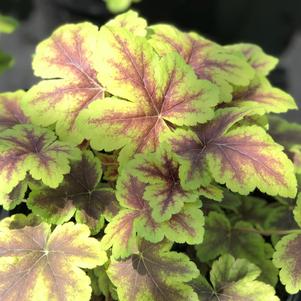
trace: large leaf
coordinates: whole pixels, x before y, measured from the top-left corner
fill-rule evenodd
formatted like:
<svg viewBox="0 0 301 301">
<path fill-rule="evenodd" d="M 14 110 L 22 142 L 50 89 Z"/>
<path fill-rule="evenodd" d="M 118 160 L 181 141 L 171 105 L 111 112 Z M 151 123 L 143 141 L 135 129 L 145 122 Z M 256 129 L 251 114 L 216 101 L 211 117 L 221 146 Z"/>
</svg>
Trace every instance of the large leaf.
<svg viewBox="0 0 301 301">
<path fill-rule="evenodd" d="M 115 194 L 113 190 L 104 186 L 99 183 L 102 175 L 101 162 L 93 156 L 91 152 L 87 151 L 83 153 L 81 160 L 72 164 L 70 173 L 66 175 L 62 184 L 57 189 L 51 189 L 47 187 L 40 187 L 42 189 L 34 190 L 30 194 L 27 204 L 33 212 L 45 218 L 47 222 L 58 224 L 68 221 L 76 212 L 76 221 L 84 223 L 88 225 L 93 233 L 97 233 L 103 225 L 103 219 L 102 214 L 116 215 L 118 211 L 118 205 L 115 198 Z"/>
<path fill-rule="evenodd" d="M 117 288 L 117 292 L 120 300 L 125 301 L 154 301 L 165 301 L 169 300 L 176 301 L 180 301 L 185 300 L 194 301 L 198 300 L 197 296 L 186 282 L 187 282 L 198 276 L 199 272 L 194 263 L 192 263 L 186 255 L 175 252 L 170 252 L 171 243 L 164 241 L 159 244 L 151 244 L 144 241 L 140 244 L 138 252 L 127 259 L 122 261 L 117 261 L 113 259 L 109 267 L 108 272 L 110 278 Z"/>
<path fill-rule="evenodd" d="M 163 25 L 150 26 L 151 36 L 151 43 L 161 56 L 174 51 L 178 52 L 184 59 L 187 64 L 191 65 L 198 77 L 198 78 L 208 80 L 219 86 L 221 92 L 220 101 L 230 101 L 231 99 L 232 85 L 237 85 L 246 86 L 254 75 L 254 72 L 244 58 L 230 52 L 219 45 L 212 42 L 194 33 L 184 33 L 172 26 L 163 24 Z"/>
<path fill-rule="evenodd" d="M 252 67 L 256 70 L 257 74 L 265 76 L 269 74 L 271 70 L 273 70 L 277 64 L 278 63 L 278 59 L 270 55 L 268 55 L 258 46 L 253 44 L 243 43 L 239 43 L 241 44 L 237 44 L 226 46 L 225 48 L 230 50 L 231 51 L 235 52 L 236 51 L 244 55 L 247 60 Z"/>
<path fill-rule="evenodd" d="M 203 243 L 196 247 L 198 259 L 203 262 L 207 262 L 221 255 L 228 253 L 237 258 L 244 258 L 255 264 L 262 269 L 262 273 L 261 277 L 264 281 L 274 285 L 277 280 L 277 272 L 270 259 L 270 254 L 267 253 L 267 245 L 262 236 L 258 234 L 252 226 L 252 225 L 246 222 L 237 222 L 233 227 L 230 223 L 226 216 L 220 213 L 215 212 L 211 212 L 205 220 L 205 234 Z"/>
<path fill-rule="evenodd" d="M 185 190 L 181 185 L 179 177 L 179 163 L 176 161 L 169 148 L 161 148 L 155 153 L 137 155 L 131 163 L 132 173 L 145 183 L 150 184 L 145 188 L 144 199 L 147 200 L 152 208 L 152 216 L 156 222 L 162 222 L 170 219 L 172 215 L 180 212 L 183 207 L 185 202 L 196 202 L 199 196 L 198 192 L 194 190 Z"/>
<path fill-rule="evenodd" d="M 9 193 L 19 182 L 23 180 L 28 171 L 33 179 L 40 180 L 45 184 L 53 188 L 57 187 L 63 179 L 63 175 L 70 171 L 69 160 L 78 158 L 80 154 L 79 150 L 63 142 L 57 141 L 56 137 L 53 132 L 48 129 L 37 127 L 30 125 L 16 125 L 13 129 L 9 129 L 1 133 L 0 138 L 0 180 L 1 184 L 0 193 Z"/>
<path fill-rule="evenodd" d="M 171 137 L 169 137 L 169 141 L 181 162 L 180 175 L 183 185 L 193 188 L 202 185 L 206 186 L 210 181 L 209 172 L 218 183 L 225 184 L 231 190 L 245 195 L 252 191 L 257 187 L 263 192 L 273 195 L 279 194 L 283 196 L 294 197 L 296 193 L 296 179 L 294 173 L 294 167 L 292 163 L 282 151 L 282 147 L 274 142 L 272 138 L 260 127 L 255 125 L 251 126 L 246 125 L 238 127 L 233 126 L 248 113 L 244 110 L 234 110 L 233 108 L 218 111 L 215 118 L 206 124 L 197 126 L 188 131 L 180 129 L 175 131 Z"/>
<path fill-rule="evenodd" d="M 25 95 L 25 92 L 21 90 L 14 92 L 1 93 L 0 96 L 0 132 L 6 129 L 11 128 L 14 126 L 18 124 L 25 124 L 29 123 L 29 119 L 24 113 L 21 107 L 21 102 Z"/>
<path fill-rule="evenodd" d="M 7 229 L 0 232 L 0 299 L 8 301 L 38 301 L 42 300 L 65 301 L 88 301 L 91 295 L 90 280 L 88 276 L 79 268 L 88 268 L 90 269 L 103 264 L 107 260 L 106 253 L 101 249 L 97 240 L 93 238 L 89 238 L 88 226 L 70 223 L 59 226 L 51 233 L 50 225 L 43 223 L 34 227 L 27 226 L 20 229 Z"/>
<path fill-rule="evenodd" d="M 124 258 L 136 252 L 137 246 L 137 237 L 142 237 L 151 242 L 156 243 L 161 241 L 166 237 L 172 241 L 182 243 L 186 242 L 190 244 L 196 244 L 201 242 L 203 238 L 203 228 L 204 220 L 202 212 L 198 208 L 201 204 L 188 204 L 178 213 L 172 216 L 171 219 L 162 223 L 157 223 L 152 216 L 152 211 L 148 201 L 145 200 L 144 195 L 146 184 L 140 181 L 135 177 L 124 173 L 118 180 L 117 185 L 117 192 L 116 194 L 122 208 L 117 216 L 112 219 L 105 230 L 106 235 L 102 239 L 101 243 L 104 248 L 109 249 L 112 245 L 112 253 L 115 258 Z"/>
<path fill-rule="evenodd" d="M 77 120 L 79 113 L 91 103 L 104 96 L 104 89 L 97 78 L 99 70 L 95 68 L 96 62 L 98 59 L 98 54 L 96 50 L 98 37 L 98 28 L 90 23 L 82 23 L 76 25 L 70 24 L 62 26 L 55 31 L 52 36 L 38 45 L 33 61 L 33 68 L 36 76 L 46 79 L 30 89 L 24 102 L 24 109 L 33 120 L 36 123 L 46 126 L 56 122 L 56 130 L 60 137 L 77 143 L 81 142 L 82 138 L 76 126 L 75 121 Z"/>
<path fill-rule="evenodd" d="M 217 89 L 207 81 L 198 80 L 193 71 L 178 54 L 172 53 L 160 59 L 154 50 L 148 43 L 146 39 L 135 35 L 127 30 L 115 27 L 105 26 L 100 31 L 100 45 L 98 55 L 99 66 L 102 70 L 98 77 L 110 93 L 121 98 L 108 98 L 91 104 L 87 110 L 83 110 L 77 123 L 82 130 L 85 137 L 90 140 L 93 148 L 109 151 L 126 146 L 120 153 L 122 163 L 132 154 L 141 152 L 146 150 L 153 151 L 158 147 L 159 139 L 163 133 L 171 133 L 170 128 L 179 125 L 192 125 L 205 122 L 213 117 L 212 107 L 217 103 Z"/>
<path fill-rule="evenodd" d="M 272 286 L 266 284 L 255 279 L 260 275 L 260 269 L 255 265 L 244 259 L 239 259 L 235 260 L 231 255 L 224 255 L 213 263 L 210 273 L 210 278 L 212 285 L 209 284 L 206 279 L 202 276 L 190 282 L 190 284 L 198 295 L 200 301 L 258 301 L 279 301 L 279 298 L 275 296 L 275 291 Z"/>
<path fill-rule="evenodd" d="M 290 109 L 297 109 L 296 103 L 292 97 L 288 94 L 281 90 L 277 88 L 272 87 L 268 80 L 262 76 L 256 76 L 247 87 L 236 88 L 233 94 L 232 102 L 229 104 L 236 106 L 254 108 L 261 108 L 266 113 L 282 113 L 287 111 Z"/>
</svg>

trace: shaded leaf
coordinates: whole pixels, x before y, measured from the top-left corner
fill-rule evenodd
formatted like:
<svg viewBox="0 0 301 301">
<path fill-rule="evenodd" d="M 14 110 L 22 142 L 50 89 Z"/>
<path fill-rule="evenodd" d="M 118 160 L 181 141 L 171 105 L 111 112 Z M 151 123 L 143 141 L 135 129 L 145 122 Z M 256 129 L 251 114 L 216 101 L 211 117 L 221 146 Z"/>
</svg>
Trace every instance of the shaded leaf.
<svg viewBox="0 0 301 301">
<path fill-rule="evenodd" d="M 164 241 L 158 244 L 151 244 L 147 242 L 141 242 L 138 252 L 127 259 L 122 261 L 117 261 L 113 259 L 109 267 L 108 272 L 110 278 L 117 288 L 117 292 L 120 300 L 129 301 L 138 301 L 142 300 L 149 301 L 165 301 L 167 300 L 180 301 L 184 300 L 197 301 L 198 299 L 190 286 L 185 283 L 198 276 L 199 272 L 194 263 L 190 261 L 186 255 L 179 253 L 169 251 L 172 245 L 168 242 Z"/>
<path fill-rule="evenodd" d="M 7 69 L 13 66 L 14 62 L 13 58 L 0 50 L 0 74 L 1 74 Z"/>
<path fill-rule="evenodd" d="M 2 184 L 0 190 L 2 193 L 8 193 L 21 181 L 25 178 L 27 172 L 29 172 L 33 179 L 40 180 L 45 184 L 53 188 L 57 187 L 63 179 L 63 175 L 70 171 L 69 160 L 78 158 L 80 154 L 79 150 L 63 142 L 57 141 L 56 137 L 53 132 L 48 129 L 37 127 L 30 125 L 16 125 L 13 129 L 9 129 L 0 134 L 0 180 Z"/>
<path fill-rule="evenodd" d="M 212 175 L 216 182 L 226 185 L 230 190 L 245 195 L 257 188 L 263 192 L 273 195 L 278 195 L 294 197 L 296 193 L 296 181 L 294 173 L 294 167 L 292 163 L 282 151 L 282 147 L 274 142 L 272 138 L 261 128 L 257 126 L 246 126 L 234 127 L 233 125 L 242 119 L 248 112 L 245 110 L 236 110 L 232 109 L 223 109 L 217 112 L 216 117 L 211 121 L 205 124 L 194 127 L 190 130 L 177 130 L 168 139 L 179 159 L 181 163 L 180 172 L 180 177 L 183 182 L 184 187 L 196 188 L 202 185 L 204 186 L 209 185 Z"/>
<path fill-rule="evenodd" d="M 121 98 L 112 97 L 91 104 L 87 110 L 82 111 L 78 123 L 86 139 L 90 140 L 93 149 L 109 151 L 127 146 L 121 150 L 120 159 L 122 163 L 126 162 L 133 154 L 145 151 L 155 151 L 162 133 L 171 133 L 170 127 L 186 125 L 192 125 L 205 122 L 214 116 L 212 108 L 217 102 L 217 89 L 207 81 L 197 80 L 193 71 L 178 54 L 172 53 L 160 59 L 154 50 L 148 43 L 145 38 L 139 37 L 126 30 L 114 27 L 104 26 L 100 31 L 101 46 L 98 53 L 99 65 L 103 70 L 99 75 L 100 81 L 105 85 L 108 92 Z"/>
<path fill-rule="evenodd" d="M 68 221 L 76 212 L 76 218 L 77 222 L 84 223 L 88 225 L 92 233 L 97 233 L 103 227 L 103 218 L 102 214 L 108 214 L 112 216 L 116 215 L 118 211 L 118 205 L 116 200 L 114 191 L 100 184 L 100 180 L 102 175 L 101 163 L 91 152 L 87 151 L 82 154 L 82 160 L 72 163 L 70 173 L 65 176 L 63 183 L 57 189 L 51 189 L 47 187 L 41 187 L 41 189 L 33 190 L 30 194 L 27 203 L 28 207 L 36 214 L 40 215 L 48 222 L 58 224 Z"/>
<path fill-rule="evenodd" d="M 58 226 L 51 234 L 50 225 L 43 223 L 32 228 L 27 226 L 21 229 L 13 230 L 7 230 L 0 233 L 0 263 L 1 267 L 0 276 L 0 296 L 2 300 L 18 301 L 37 300 L 41 299 L 58 301 L 77 300 L 89 300 L 91 295 L 90 280 L 88 276 L 79 268 L 93 268 L 104 263 L 107 259 L 105 252 L 99 247 L 99 242 L 93 238 L 89 238 L 88 226 L 70 223 Z"/>
</svg>

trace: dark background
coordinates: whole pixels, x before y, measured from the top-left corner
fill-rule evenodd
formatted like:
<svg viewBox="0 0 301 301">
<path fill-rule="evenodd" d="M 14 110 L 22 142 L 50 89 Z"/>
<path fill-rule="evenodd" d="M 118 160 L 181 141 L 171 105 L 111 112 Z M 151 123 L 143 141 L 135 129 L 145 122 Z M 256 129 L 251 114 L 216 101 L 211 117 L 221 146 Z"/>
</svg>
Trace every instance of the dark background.
<svg viewBox="0 0 301 301">
<path fill-rule="evenodd" d="M 238 42 L 250 42 L 259 44 L 265 51 L 280 58 L 280 64 L 270 77 L 273 84 L 287 90 L 293 95 L 300 107 L 301 100 L 301 0 L 162 0 L 142 0 L 142 2 L 131 6 L 137 10 L 151 23 L 163 22 L 173 24 L 184 30 L 194 30 L 222 44 L 226 44 Z M 6 72 L 0 79 L 0 91 L 12 91 L 18 89 L 27 89 L 38 80 L 33 77 L 31 66 L 31 57 L 34 52 L 35 47 L 40 41 L 49 36 L 54 29 L 61 24 L 89 20 L 99 25 L 101 25 L 114 16 L 106 10 L 104 0 L 0 0 L 0 13 L 12 15 L 20 21 L 20 27 L 13 35 L 1 35 L 0 40 L 0 48 L 12 54 L 16 60 L 16 64 L 14 68 Z M 301 112 L 293 111 L 285 115 L 289 120 L 301 122 Z"/>
<path fill-rule="evenodd" d="M 280 63 L 275 71 L 271 74 L 270 79 L 274 85 L 286 90 L 294 96 L 300 108 L 301 106 L 301 0 L 152 0 L 143 0 L 131 7 L 136 10 L 152 24 L 161 22 L 174 24 L 181 29 L 191 31 L 196 31 L 222 44 L 227 44 L 239 42 L 249 42 L 258 44 L 267 52 L 280 58 Z M 101 25 L 114 16 L 107 11 L 103 0 L 0 0 L 0 13 L 13 16 L 19 20 L 21 26 L 11 35 L 1 35 L 0 40 L 0 48 L 9 53 L 15 58 L 16 62 L 15 66 L 0 77 L 0 91 L 13 91 L 19 89 L 27 89 L 39 80 L 33 77 L 31 66 L 31 57 L 37 44 L 42 40 L 48 37 L 57 26 L 67 23 L 89 20 L 96 24 Z M 286 114 L 287 119 L 301 123 L 301 112 L 293 111 Z M 301 297 L 290 297 L 289 301 L 301 300 Z M 286 296 L 282 295 L 280 300 L 286 300 Z"/>
</svg>

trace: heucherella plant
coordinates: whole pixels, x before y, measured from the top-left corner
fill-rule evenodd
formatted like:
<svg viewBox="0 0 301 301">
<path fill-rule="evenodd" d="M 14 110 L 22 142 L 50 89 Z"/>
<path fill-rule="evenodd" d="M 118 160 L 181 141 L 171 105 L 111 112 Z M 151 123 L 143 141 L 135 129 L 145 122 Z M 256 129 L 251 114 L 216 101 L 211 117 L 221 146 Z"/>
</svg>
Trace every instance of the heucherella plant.
<svg viewBox="0 0 301 301">
<path fill-rule="evenodd" d="M 269 113 L 281 113 L 298 108 L 291 96 L 270 84 L 267 76 L 277 63 L 277 59 L 265 54 L 261 48 L 253 44 L 219 45 L 196 33 L 185 33 L 170 25 L 162 24 L 151 26 L 135 12 L 130 11 L 117 17 L 99 28 L 88 22 L 60 26 L 48 39 L 39 44 L 33 58 L 34 74 L 42 79 L 27 91 L 0 93 L 0 203 L 5 210 L 15 212 L 0 222 L 0 301 L 81 301 L 96 300 L 145 301 L 242 301 L 280 301 L 275 290 L 278 278 L 289 294 L 301 291 L 301 198 L 300 194 L 301 146 L 301 125 L 289 123 Z"/>
</svg>

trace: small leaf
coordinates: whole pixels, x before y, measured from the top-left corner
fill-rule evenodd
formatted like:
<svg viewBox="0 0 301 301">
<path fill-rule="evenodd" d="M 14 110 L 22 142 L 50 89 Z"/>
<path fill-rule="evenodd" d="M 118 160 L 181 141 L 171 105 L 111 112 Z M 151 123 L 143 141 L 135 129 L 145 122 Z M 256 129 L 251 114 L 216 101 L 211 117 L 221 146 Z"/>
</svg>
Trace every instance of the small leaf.
<svg viewBox="0 0 301 301">
<path fill-rule="evenodd" d="M 149 185 L 145 188 L 144 199 L 149 202 L 152 209 L 152 216 L 156 222 L 162 222 L 170 219 L 172 215 L 180 212 L 183 207 L 185 202 L 196 202 L 198 199 L 198 195 L 197 191 L 191 191 L 183 189 L 181 185 L 178 173 L 179 171 L 179 163 L 174 158 L 169 149 L 161 147 L 156 153 L 153 153 L 138 155 L 131 162 L 130 168 L 133 169 L 132 174 L 137 176 L 140 180 Z"/>
<path fill-rule="evenodd" d="M 23 108 L 28 115 L 32 118 L 33 122 L 45 126 L 51 125 L 56 122 L 56 130 L 59 136 L 65 140 L 69 140 L 77 144 L 81 142 L 83 138 L 76 127 L 76 121 L 80 112 L 86 108 L 91 103 L 104 97 L 104 88 L 97 79 L 98 70 L 95 67 L 95 63 L 98 59 L 97 47 L 98 27 L 86 22 L 75 25 L 71 24 L 61 26 L 47 39 L 38 45 L 33 61 L 33 68 L 36 76 L 40 76 L 45 80 L 34 86 L 29 90 L 24 101 Z"/>
<path fill-rule="evenodd" d="M 0 138 L 0 180 L 2 184 L 0 189 L 1 193 L 9 193 L 19 182 L 23 180 L 28 171 L 33 179 L 40 180 L 45 184 L 53 188 L 57 187 L 63 179 L 63 175 L 70 171 L 69 160 L 78 158 L 80 154 L 79 150 L 63 142 L 57 141 L 56 137 L 53 132 L 48 129 L 37 127 L 30 125 L 16 125 L 13 129 L 9 129 L 1 133 Z"/>
<path fill-rule="evenodd" d="M 100 160 L 102 164 L 102 168 L 104 172 L 103 177 L 104 180 L 110 182 L 114 182 L 117 180 L 118 176 L 118 170 L 119 166 L 118 159 L 119 152 L 118 151 L 114 151 L 112 154 L 102 153 L 97 153 L 96 155 Z"/>
<path fill-rule="evenodd" d="M 270 73 L 270 71 L 274 69 L 278 62 L 278 59 L 272 56 L 266 54 L 259 46 L 252 44 L 244 43 L 240 43 L 242 44 L 237 44 L 226 46 L 225 48 L 230 50 L 232 53 L 232 51 L 236 51 L 243 54 L 247 60 L 250 65 L 255 69 L 257 73 L 261 75 L 266 76 Z"/>
<path fill-rule="evenodd" d="M 21 229 L 11 230 L 0 232 L 0 264 L 1 268 L 0 275 L 0 296 L 1 300 L 12 300 L 10 301 L 28 300 L 37 301 L 42 299 L 47 300 L 59 301 L 64 300 L 69 301 L 88 301 L 91 295 L 90 280 L 88 276 L 79 268 L 92 268 L 105 263 L 107 259 L 106 253 L 102 251 L 97 240 L 89 237 L 89 231 L 87 226 L 77 224 L 69 223 L 56 227 L 52 233 L 48 224 L 43 223 L 34 227 L 27 226 Z"/>
<path fill-rule="evenodd" d="M 0 33 L 10 34 L 11 33 L 15 31 L 15 30 L 18 26 L 18 22 L 13 18 L 8 16 L 0 15 Z"/>
<path fill-rule="evenodd" d="M 272 286 L 266 284 L 257 280 L 256 279 L 260 273 L 260 269 L 245 259 L 239 259 L 235 260 L 231 255 L 224 255 L 213 263 L 210 273 L 210 278 L 212 286 L 207 282 L 205 278 L 201 276 L 190 283 L 199 297 L 199 301 L 211 301 L 215 300 L 220 301 L 239 301 L 243 300 L 254 301 L 279 301 L 279 298 L 275 296 L 275 291 Z"/>
<path fill-rule="evenodd" d="M 19 124 L 25 124 L 29 123 L 29 119 L 24 113 L 21 107 L 21 102 L 25 95 L 25 92 L 21 90 L 14 92 L 1 93 L 0 96 L 0 132 L 7 129 L 11 128 L 16 125 Z"/>
<path fill-rule="evenodd" d="M 14 61 L 13 58 L 0 50 L 0 75 L 6 70 L 10 68 L 14 65 Z"/>
<path fill-rule="evenodd" d="M 151 43 L 158 52 L 163 56 L 172 51 L 176 51 L 182 56 L 186 63 L 192 66 L 198 78 L 208 80 L 217 85 L 220 89 L 220 102 L 226 101 L 227 102 L 231 100 L 232 85 L 237 85 L 246 86 L 254 75 L 254 72 L 247 62 L 242 58 L 232 53 L 226 49 L 194 33 L 183 33 L 174 27 L 169 25 L 160 24 L 150 27 L 151 35 Z"/>
<path fill-rule="evenodd" d="M 230 190 L 245 195 L 257 188 L 263 192 L 273 195 L 279 195 L 287 197 L 294 197 L 296 193 L 296 181 L 293 164 L 282 151 L 282 147 L 274 142 L 273 140 L 262 128 L 255 125 L 251 126 L 247 126 L 233 127 L 233 125 L 242 119 L 248 112 L 245 110 L 237 110 L 231 109 L 223 109 L 217 112 L 216 117 L 211 121 L 205 124 L 194 127 L 190 130 L 176 130 L 168 139 L 174 151 L 178 156 L 181 163 L 180 172 L 180 177 L 183 182 L 184 187 L 196 188 L 202 185 L 205 186 L 210 183 L 210 173 L 217 183 L 226 184 Z"/>
<path fill-rule="evenodd" d="M 171 247 L 170 243 L 164 241 L 159 244 L 151 244 L 147 242 L 141 242 L 138 252 L 127 259 L 122 261 L 117 261 L 113 259 L 108 270 L 109 277 L 116 286 L 119 299 L 125 301 L 138 301 L 142 300 L 147 301 L 167 301 L 165 300 L 180 301 L 185 300 L 194 301 L 198 300 L 197 296 L 186 282 L 187 282 L 198 276 L 199 272 L 193 262 L 191 262 L 187 256 L 183 254 L 169 251 Z"/>
<path fill-rule="evenodd" d="M 212 200 L 219 201 L 219 202 L 222 201 L 223 197 L 223 191 L 218 185 L 210 184 L 208 186 L 204 187 L 200 187 L 198 191 L 200 195 Z"/>
<path fill-rule="evenodd" d="M 84 223 L 88 225 L 93 234 L 98 233 L 103 225 L 103 219 L 102 214 L 110 212 L 113 216 L 117 214 L 118 210 L 118 205 L 116 200 L 114 191 L 111 189 L 99 184 L 102 174 L 101 164 L 99 160 L 93 156 L 91 152 L 87 151 L 82 154 L 81 160 L 72 164 L 70 173 L 65 176 L 63 183 L 57 189 L 51 189 L 47 187 L 43 187 L 30 193 L 27 203 L 28 207 L 36 214 L 40 215 L 48 222 L 58 224 L 68 221 L 76 212 L 76 218 L 77 222 Z"/>
<path fill-rule="evenodd" d="M 214 116 L 212 107 L 217 104 L 218 90 L 207 81 L 198 80 L 193 71 L 178 54 L 172 53 L 160 59 L 154 49 L 150 46 L 145 38 L 139 37 L 126 30 L 114 27 L 104 26 L 100 31 L 101 46 L 98 53 L 99 67 L 103 69 L 98 78 L 106 87 L 107 91 L 116 96 L 92 103 L 87 110 L 82 111 L 77 124 L 81 128 L 85 138 L 91 141 L 91 145 L 94 149 L 110 151 L 124 147 L 121 151 L 119 161 L 122 163 L 127 162 L 132 155 L 145 151 L 155 151 L 159 145 L 159 140 L 163 133 L 171 133 L 172 126 L 192 125 L 205 122 Z"/>
</svg>

